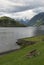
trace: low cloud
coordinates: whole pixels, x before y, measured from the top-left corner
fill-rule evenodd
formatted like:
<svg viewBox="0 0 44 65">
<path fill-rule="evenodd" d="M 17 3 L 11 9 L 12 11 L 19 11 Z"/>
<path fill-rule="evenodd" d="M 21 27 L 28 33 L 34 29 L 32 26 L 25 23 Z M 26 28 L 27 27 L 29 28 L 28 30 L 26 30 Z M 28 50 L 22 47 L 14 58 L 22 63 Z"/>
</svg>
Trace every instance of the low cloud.
<svg viewBox="0 0 44 65">
<path fill-rule="evenodd" d="M 26 16 L 28 11 L 31 10 L 33 11 L 33 13 L 37 13 L 44 12 L 44 0 L 0 0 L 0 15 L 4 15 L 5 14 L 10 16 L 10 15 L 14 14 L 14 16 L 17 16 L 15 17 L 19 16 L 23 15 L 22 14 L 23 11 L 25 13 L 25 17 Z M 16 14 L 19 13 L 19 15 Z M 29 15 L 27 16 L 28 18 L 29 16 Z M 26 10 L 26 14 L 25 12 Z M 31 16 L 31 13 L 30 15 Z M 33 15 L 34 15 L 35 14 L 33 14 Z"/>
<path fill-rule="evenodd" d="M 44 12 L 44 7 L 37 7 L 39 8 L 36 8 L 32 11 L 36 13 Z"/>
</svg>

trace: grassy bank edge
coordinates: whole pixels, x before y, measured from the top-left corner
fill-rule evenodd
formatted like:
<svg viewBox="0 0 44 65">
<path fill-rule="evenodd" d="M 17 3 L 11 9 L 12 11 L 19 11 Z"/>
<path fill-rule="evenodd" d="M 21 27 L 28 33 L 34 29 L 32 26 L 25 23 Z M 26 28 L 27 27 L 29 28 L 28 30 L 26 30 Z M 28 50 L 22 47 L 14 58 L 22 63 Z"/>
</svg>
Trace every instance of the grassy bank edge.
<svg viewBox="0 0 44 65">
<path fill-rule="evenodd" d="M 44 65 L 44 35 L 40 35 L 42 36 L 33 37 L 29 38 L 30 37 L 21 39 L 27 41 L 37 41 L 37 44 L 31 45 L 29 45 L 19 50 L 5 55 L 1 56 L 0 57 L 0 65 L 42 65 L 40 64 Z M 40 55 L 36 57 L 32 57 L 31 59 L 26 57 L 26 54 L 32 50 L 35 49 L 36 49 L 40 51 Z"/>
</svg>

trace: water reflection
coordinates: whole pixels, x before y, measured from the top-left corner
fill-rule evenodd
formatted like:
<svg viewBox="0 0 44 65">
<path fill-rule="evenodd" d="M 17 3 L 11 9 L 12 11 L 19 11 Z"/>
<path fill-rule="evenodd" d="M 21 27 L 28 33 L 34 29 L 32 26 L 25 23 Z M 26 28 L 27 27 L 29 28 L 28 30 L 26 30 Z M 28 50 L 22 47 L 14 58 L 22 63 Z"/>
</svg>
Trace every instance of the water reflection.
<svg viewBox="0 0 44 65">
<path fill-rule="evenodd" d="M 0 28 L 0 53 L 3 52 L 8 51 L 13 49 L 17 49 L 21 47 L 16 44 L 17 39 L 21 38 L 30 37 L 37 35 L 39 35 L 44 34 L 44 27 L 38 27 L 40 28 L 36 27 L 30 27 L 20 28 L 14 27 L 16 28 Z"/>
</svg>

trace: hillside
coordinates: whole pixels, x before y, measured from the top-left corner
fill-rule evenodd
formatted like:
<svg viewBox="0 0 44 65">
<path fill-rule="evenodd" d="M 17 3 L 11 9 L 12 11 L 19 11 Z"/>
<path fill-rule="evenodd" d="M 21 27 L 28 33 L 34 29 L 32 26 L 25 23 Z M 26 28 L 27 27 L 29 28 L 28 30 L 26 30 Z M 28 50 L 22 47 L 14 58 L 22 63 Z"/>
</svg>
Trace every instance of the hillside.
<svg viewBox="0 0 44 65">
<path fill-rule="evenodd" d="M 3 16 L 4 17 L 0 17 L 0 27 L 25 27 L 25 25 L 20 23 L 13 19 L 9 17 Z"/>
<path fill-rule="evenodd" d="M 36 15 L 28 22 L 28 26 L 35 26 L 44 25 L 44 12 L 40 13 Z"/>
<path fill-rule="evenodd" d="M 27 24 L 29 21 L 30 20 L 25 18 L 23 19 L 15 19 L 22 24 L 27 25 Z"/>
<path fill-rule="evenodd" d="M 29 45 L 17 51 L 7 54 L 0 56 L 0 65 L 44 65 L 44 35 L 42 36 L 40 36 L 28 38 L 22 39 L 22 41 L 24 40 L 28 42 L 28 41 L 31 42 L 29 41 L 37 42 L 33 45 Z M 37 49 L 40 53 L 39 55 L 31 57 L 31 58 L 26 55 L 30 53 L 29 52 L 33 50 L 33 49 Z M 25 42 L 23 42 L 23 43 L 24 43 Z"/>
</svg>

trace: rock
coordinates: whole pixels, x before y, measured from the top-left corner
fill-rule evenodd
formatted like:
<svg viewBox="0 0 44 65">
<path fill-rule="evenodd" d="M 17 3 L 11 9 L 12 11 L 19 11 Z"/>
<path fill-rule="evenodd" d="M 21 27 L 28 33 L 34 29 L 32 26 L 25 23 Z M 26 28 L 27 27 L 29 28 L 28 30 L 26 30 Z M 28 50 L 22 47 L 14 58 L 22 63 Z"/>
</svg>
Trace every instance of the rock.
<svg viewBox="0 0 44 65">
<path fill-rule="evenodd" d="M 37 42 L 31 41 L 27 41 L 20 39 L 18 39 L 16 43 L 19 45 L 26 45 L 24 46 L 28 45 L 32 45 L 36 43 Z"/>
<path fill-rule="evenodd" d="M 41 40 L 44 41 L 44 39 Z"/>
<path fill-rule="evenodd" d="M 34 56 L 34 57 L 39 55 L 41 53 L 35 49 L 36 50 L 33 50 L 27 54 L 27 57 L 31 57 L 30 58 Z"/>
</svg>

